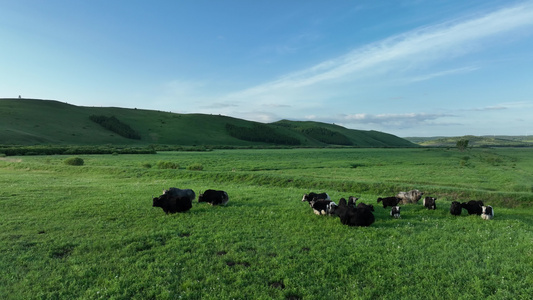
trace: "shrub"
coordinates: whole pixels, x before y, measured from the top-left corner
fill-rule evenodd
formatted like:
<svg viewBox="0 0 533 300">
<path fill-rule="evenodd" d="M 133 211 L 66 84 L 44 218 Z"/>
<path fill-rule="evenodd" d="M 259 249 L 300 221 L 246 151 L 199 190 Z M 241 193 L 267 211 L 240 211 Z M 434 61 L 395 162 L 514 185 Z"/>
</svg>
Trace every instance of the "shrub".
<svg viewBox="0 0 533 300">
<path fill-rule="evenodd" d="M 158 161 L 157 163 L 157 167 L 160 169 L 179 169 L 179 165 L 176 163 L 168 161 Z"/>
<path fill-rule="evenodd" d="M 76 166 L 80 166 L 84 165 L 84 160 L 82 158 L 76 157 L 72 157 L 65 159 L 64 163 L 68 165 Z"/>
<path fill-rule="evenodd" d="M 194 164 L 192 164 L 187 167 L 188 170 L 197 171 L 202 171 L 203 169 L 203 165 L 198 163 Z"/>
</svg>

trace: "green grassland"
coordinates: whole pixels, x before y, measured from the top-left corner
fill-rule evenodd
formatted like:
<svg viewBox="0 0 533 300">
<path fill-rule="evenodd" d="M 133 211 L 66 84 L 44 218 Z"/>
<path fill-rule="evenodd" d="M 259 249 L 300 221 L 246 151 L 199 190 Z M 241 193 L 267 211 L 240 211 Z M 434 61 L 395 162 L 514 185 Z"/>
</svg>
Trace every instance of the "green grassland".
<svg viewBox="0 0 533 300">
<path fill-rule="evenodd" d="M 207 152 L 164 152 L 148 155 L 81 155 L 85 165 L 73 166 L 64 163 L 71 156 L 8 156 L 0 159 L 0 298 L 7 299 L 529 299 L 533 293 L 533 150 L 526 148 L 475 149 L 464 152 L 442 149 L 305 149 L 219 150 Z M 308 205 L 300 199 L 309 191 L 328 192 L 334 201 L 352 195 L 375 205 L 376 222 L 367 228 L 343 226 L 338 218 L 314 215 Z M 151 207 L 153 197 L 172 186 L 200 191 L 210 188 L 227 190 L 231 200 L 226 207 L 214 207 L 194 201 L 191 211 L 167 216 L 160 208 Z M 415 187 L 437 198 L 437 211 L 428 211 L 419 204 L 402 206 L 402 219 L 390 219 L 389 210 L 376 205 L 377 198 Z M 457 218 L 449 214 L 450 201 L 480 199 L 495 208 L 495 218 L 489 222 L 465 213 Z M 160 169 L 161 162 L 172 162 L 178 169 Z"/>
<path fill-rule="evenodd" d="M 345 146 L 364 147 L 417 147 L 417 145 L 391 134 L 375 131 L 354 130 L 331 124 L 312 122 L 281 121 L 269 124 L 265 124 L 219 115 L 195 114 L 183 114 L 150 110 L 109 107 L 84 107 L 71 105 L 63 102 L 48 100 L 24 99 L 0 99 L 0 145 L 121 145 L 138 146 L 161 145 L 200 146 L 226 146 L 241 147 L 283 145 L 303 147 Z M 123 124 L 127 125 L 139 135 L 140 139 L 127 138 L 92 121 L 91 116 L 115 117 Z M 234 133 L 249 132 L 246 136 L 239 136 Z M 228 131 L 228 127 L 237 128 L 232 132 Z"/>
</svg>

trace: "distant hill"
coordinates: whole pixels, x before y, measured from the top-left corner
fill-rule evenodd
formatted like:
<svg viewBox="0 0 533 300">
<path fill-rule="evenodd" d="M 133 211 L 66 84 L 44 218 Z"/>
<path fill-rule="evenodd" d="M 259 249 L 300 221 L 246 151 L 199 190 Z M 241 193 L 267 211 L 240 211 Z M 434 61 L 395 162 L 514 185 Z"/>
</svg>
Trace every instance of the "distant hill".
<svg viewBox="0 0 533 300">
<path fill-rule="evenodd" d="M 468 140 L 471 147 L 533 147 L 533 136 L 477 136 L 467 135 L 469 136 L 453 137 L 406 137 L 405 139 L 422 146 L 431 147 L 456 147 L 457 141 L 464 139 Z"/>
<path fill-rule="evenodd" d="M 275 145 L 313 147 L 336 146 L 371 147 L 417 147 L 417 144 L 390 134 L 374 131 L 354 130 L 331 124 L 282 120 L 277 122 L 266 124 L 219 115 L 197 114 L 182 114 L 151 110 L 119 108 L 115 107 L 87 107 L 71 105 L 60 101 L 32 99 L 0 99 L 0 145 L 100 145 L 104 144 L 141 146 L 145 145 L 220 146 L 268 146 Z"/>
</svg>

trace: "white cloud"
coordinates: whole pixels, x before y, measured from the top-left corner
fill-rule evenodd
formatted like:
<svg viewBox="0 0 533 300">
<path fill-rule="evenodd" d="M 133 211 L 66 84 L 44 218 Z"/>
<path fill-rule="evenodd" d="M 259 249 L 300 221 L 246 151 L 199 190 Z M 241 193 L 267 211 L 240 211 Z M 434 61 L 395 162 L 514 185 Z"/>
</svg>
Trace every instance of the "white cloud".
<svg viewBox="0 0 533 300">
<path fill-rule="evenodd" d="M 297 100 L 286 97 L 279 96 L 285 94 L 302 94 L 296 91 L 320 84 L 328 84 L 347 81 L 352 82 L 356 79 L 391 71 L 398 71 L 422 67 L 437 61 L 447 60 L 482 49 L 489 40 L 512 31 L 526 28 L 533 25 L 533 4 L 529 2 L 503 9 L 470 19 L 462 20 L 455 20 L 431 26 L 416 29 L 354 50 L 344 55 L 323 62 L 306 69 L 288 74 L 276 80 L 240 91 L 226 96 L 230 98 L 271 98 L 267 95 L 274 95 L 278 98 Z M 434 77 L 475 70 L 475 67 L 464 67 L 418 77 L 413 80 L 425 80 Z"/>
<path fill-rule="evenodd" d="M 312 115 L 305 118 L 309 120 L 331 123 L 334 123 L 348 125 L 375 125 L 397 127 L 405 128 L 406 127 L 415 127 L 423 124 L 427 125 L 434 124 L 436 120 L 444 118 L 455 117 L 453 114 L 440 114 L 418 113 L 390 114 L 363 114 L 348 114 L 342 115 L 332 118 L 323 118 Z M 440 126 L 446 123 L 439 123 Z"/>
</svg>

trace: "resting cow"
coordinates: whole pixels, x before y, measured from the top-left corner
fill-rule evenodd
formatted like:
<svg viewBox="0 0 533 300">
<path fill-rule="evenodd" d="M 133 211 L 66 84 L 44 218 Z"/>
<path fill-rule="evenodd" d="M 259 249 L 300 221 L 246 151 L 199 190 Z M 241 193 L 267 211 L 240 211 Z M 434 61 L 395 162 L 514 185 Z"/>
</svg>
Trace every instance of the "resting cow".
<svg viewBox="0 0 533 300">
<path fill-rule="evenodd" d="M 356 202 L 359 198 L 352 196 L 350 196 L 348 200 L 347 205 L 352 207 L 356 207 Z"/>
<path fill-rule="evenodd" d="M 385 208 L 389 206 L 393 207 L 398 205 L 402 199 L 401 199 L 397 197 L 389 197 L 381 198 L 381 197 L 377 199 L 377 203 L 378 203 L 382 202 L 383 208 Z"/>
<path fill-rule="evenodd" d="M 161 207 L 166 214 L 173 213 L 189 211 L 192 207 L 192 202 L 195 197 L 194 191 L 190 189 L 185 189 L 171 188 L 167 190 L 164 190 L 162 195 L 158 197 L 153 198 L 153 207 Z"/>
<path fill-rule="evenodd" d="M 309 202 L 313 200 L 331 200 L 328 194 L 326 193 L 321 193 L 317 194 L 317 193 L 312 192 L 308 194 L 304 194 L 302 201 L 305 201 Z"/>
<path fill-rule="evenodd" d="M 213 206 L 218 205 L 226 205 L 229 200 L 229 196 L 228 196 L 227 192 L 220 190 L 215 190 L 209 189 L 204 192 L 200 194 L 198 198 L 198 202 L 206 202 Z"/>
<path fill-rule="evenodd" d="M 482 213 L 482 206 L 484 205 L 482 201 L 480 200 L 471 200 L 469 201 L 461 204 L 462 208 L 465 208 L 468 212 L 469 215 L 475 214 L 477 215 L 481 215 Z"/>
<path fill-rule="evenodd" d="M 421 198 L 424 193 L 420 191 L 415 189 L 408 192 L 399 192 L 396 196 L 396 197 L 401 199 L 401 204 L 404 204 L 417 203 Z"/>
<path fill-rule="evenodd" d="M 401 207 L 399 206 L 393 206 L 390 213 L 391 216 L 397 219 L 400 218 L 400 211 Z"/>
<path fill-rule="evenodd" d="M 494 210 L 493 210 L 492 206 L 488 205 L 490 206 L 482 206 L 482 212 L 481 217 L 485 220 L 489 220 L 493 219 L 494 215 Z"/>
<path fill-rule="evenodd" d="M 423 201 L 423 206 L 430 210 L 436 210 L 436 202 L 435 202 L 437 199 L 433 197 L 425 197 Z"/>
<path fill-rule="evenodd" d="M 342 224 L 350 226 L 369 226 L 376 220 L 372 212 L 373 208 L 371 205 L 367 205 L 363 203 L 359 203 L 357 208 L 348 206 L 346 201 L 343 197 L 339 202 L 339 204 L 334 213 L 336 215 L 339 217 Z"/>
<path fill-rule="evenodd" d="M 462 207 L 461 203 L 457 201 L 453 201 L 451 204 L 450 211 L 451 214 L 456 216 L 461 215 L 462 211 Z"/>
<path fill-rule="evenodd" d="M 309 202 L 309 203 L 315 214 L 320 215 L 332 215 L 335 210 L 337 207 L 336 203 L 330 200 L 313 200 Z"/>
</svg>

